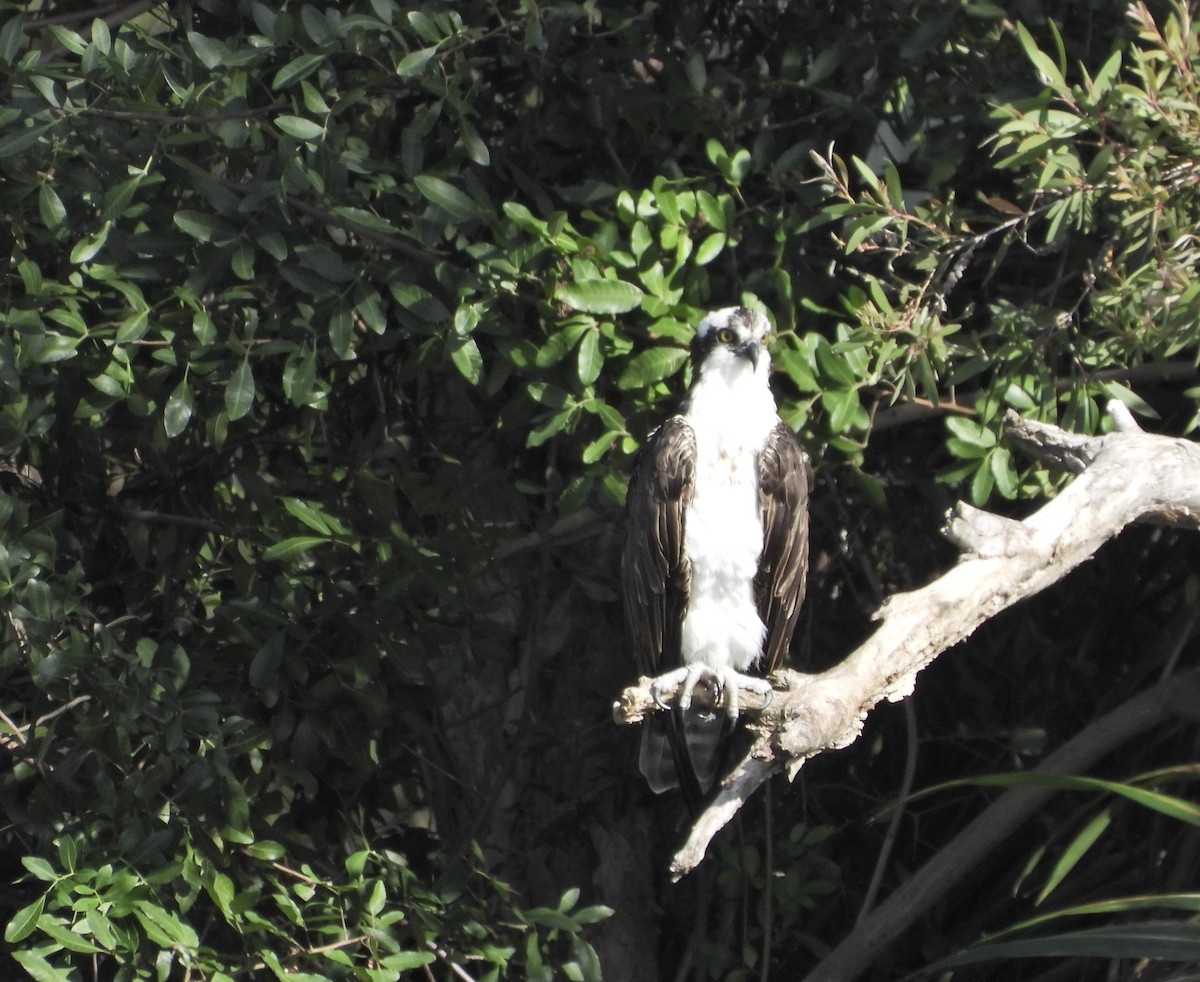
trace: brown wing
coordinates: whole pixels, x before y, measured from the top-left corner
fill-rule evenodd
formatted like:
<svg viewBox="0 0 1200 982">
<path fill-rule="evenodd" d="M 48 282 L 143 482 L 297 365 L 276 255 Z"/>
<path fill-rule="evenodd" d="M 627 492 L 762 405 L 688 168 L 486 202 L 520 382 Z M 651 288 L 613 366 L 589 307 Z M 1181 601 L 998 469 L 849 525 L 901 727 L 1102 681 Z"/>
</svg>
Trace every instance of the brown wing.
<svg viewBox="0 0 1200 982">
<path fill-rule="evenodd" d="M 812 474 L 807 458 L 790 428 L 780 421 L 771 433 L 758 461 L 759 477 L 759 502 L 763 528 L 763 549 L 755 582 L 755 593 L 759 612 L 767 629 L 762 670 L 766 675 L 778 669 L 787 653 L 805 593 L 808 567 L 808 505 Z"/>
<path fill-rule="evenodd" d="M 669 418 L 649 439 L 636 460 L 630 481 L 626 505 L 626 535 L 622 558 L 622 589 L 626 620 L 639 674 L 653 676 L 680 665 L 681 625 L 686 611 L 691 568 L 683 555 L 685 510 L 693 495 L 696 447 L 693 429 L 681 416 Z"/>
</svg>

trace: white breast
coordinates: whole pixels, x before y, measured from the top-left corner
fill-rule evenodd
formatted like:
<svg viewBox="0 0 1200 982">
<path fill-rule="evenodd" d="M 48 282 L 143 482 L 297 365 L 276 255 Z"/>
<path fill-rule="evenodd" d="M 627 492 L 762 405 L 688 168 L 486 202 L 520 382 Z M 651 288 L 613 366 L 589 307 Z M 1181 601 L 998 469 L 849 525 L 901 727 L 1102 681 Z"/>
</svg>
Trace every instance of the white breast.
<svg viewBox="0 0 1200 982">
<path fill-rule="evenodd" d="M 686 512 L 685 549 L 691 564 L 691 593 L 682 631 L 682 655 L 685 663 L 699 663 L 744 672 L 760 657 L 765 631 L 754 601 L 753 583 L 762 549 L 762 530 L 758 504 L 757 453 L 779 419 L 767 383 L 768 366 L 763 358 L 756 373 L 743 359 L 711 366 L 692 389 L 685 416 L 696 434 L 697 457 L 693 498 Z"/>
</svg>

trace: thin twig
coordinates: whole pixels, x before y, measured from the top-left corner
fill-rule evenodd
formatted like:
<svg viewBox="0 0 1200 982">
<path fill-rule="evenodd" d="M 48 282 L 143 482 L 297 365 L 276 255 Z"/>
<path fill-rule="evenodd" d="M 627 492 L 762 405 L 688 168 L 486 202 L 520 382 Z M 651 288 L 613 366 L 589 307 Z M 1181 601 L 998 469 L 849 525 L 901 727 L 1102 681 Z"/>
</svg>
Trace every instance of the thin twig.
<svg viewBox="0 0 1200 982">
<path fill-rule="evenodd" d="M 426 942 L 428 948 L 440 959 L 445 962 L 453 974 L 463 982 L 476 982 L 473 976 L 468 973 L 457 963 L 451 959 L 448 953 L 443 949 L 437 946 L 435 942 L 431 940 Z"/>
</svg>

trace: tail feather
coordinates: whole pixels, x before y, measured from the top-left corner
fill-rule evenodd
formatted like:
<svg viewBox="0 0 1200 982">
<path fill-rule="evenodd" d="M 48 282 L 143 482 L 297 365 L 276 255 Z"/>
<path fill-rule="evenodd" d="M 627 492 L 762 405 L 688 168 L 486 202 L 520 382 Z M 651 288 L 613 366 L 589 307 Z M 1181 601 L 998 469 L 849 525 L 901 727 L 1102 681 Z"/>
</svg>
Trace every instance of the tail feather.
<svg viewBox="0 0 1200 982">
<path fill-rule="evenodd" d="M 726 739 L 731 730 L 731 722 L 725 714 L 695 707 L 687 710 L 673 709 L 670 713 L 654 716 L 644 723 L 639 765 L 651 789 L 657 794 L 679 787 L 690 810 L 697 813 L 715 781 L 723 758 Z"/>
</svg>

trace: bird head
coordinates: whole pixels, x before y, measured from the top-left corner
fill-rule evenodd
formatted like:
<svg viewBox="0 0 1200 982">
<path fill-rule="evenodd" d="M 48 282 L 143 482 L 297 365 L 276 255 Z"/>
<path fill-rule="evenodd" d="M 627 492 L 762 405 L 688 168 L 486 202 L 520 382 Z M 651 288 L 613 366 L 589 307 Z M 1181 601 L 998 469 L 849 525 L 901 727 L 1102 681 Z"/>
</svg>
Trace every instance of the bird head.
<svg viewBox="0 0 1200 982">
<path fill-rule="evenodd" d="M 735 371 L 740 364 L 752 373 L 757 372 L 770 327 L 766 318 L 760 312 L 744 307 L 730 307 L 711 312 L 700 321 L 692 346 L 693 359 L 697 368 L 702 370 L 709 366 L 719 366 L 722 371 Z"/>
</svg>

